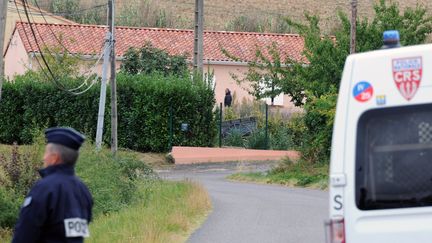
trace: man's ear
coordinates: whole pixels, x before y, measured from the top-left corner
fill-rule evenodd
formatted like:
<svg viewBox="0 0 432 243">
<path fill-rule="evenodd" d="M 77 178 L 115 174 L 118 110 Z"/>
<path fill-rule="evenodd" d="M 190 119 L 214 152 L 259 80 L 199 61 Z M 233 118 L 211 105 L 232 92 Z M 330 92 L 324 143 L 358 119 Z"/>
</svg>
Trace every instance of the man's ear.
<svg viewBox="0 0 432 243">
<path fill-rule="evenodd" d="M 54 158 L 55 164 L 59 164 L 62 163 L 62 159 L 60 153 L 56 152 L 54 152 L 53 155 L 55 159 Z"/>
</svg>

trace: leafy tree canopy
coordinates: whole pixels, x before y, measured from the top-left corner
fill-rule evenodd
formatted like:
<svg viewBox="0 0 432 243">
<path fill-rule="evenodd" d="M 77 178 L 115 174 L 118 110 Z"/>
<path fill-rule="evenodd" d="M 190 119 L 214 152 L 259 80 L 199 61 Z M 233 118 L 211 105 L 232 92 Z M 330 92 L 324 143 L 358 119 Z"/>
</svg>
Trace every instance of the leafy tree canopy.
<svg viewBox="0 0 432 243">
<path fill-rule="evenodd" d="M 282 92 L 290 95 L 295 105 L 304 107 L 306 112 L 302 120 L 298 133 L 294 125 L 292 133 L 301 135 L 298 144 L 305 160 L 313 162 L 323 161 L 328 163 L 330 152 L 332 131 L 338 91 L 344 65 L 350 49 L 350 31 L 351 27 L 350 20 L 346 14 L 339 12 L 340 26 L 334 31 L 334 35 L 323 35 L 319 27 L 319 17 L 305 14 L 307 20 L 306 24 L 297 22 L 286 18 L 288 25 L 293 27 L 304 39 L 305 43 L 303 54 L 307 61 L 306 63 L 287 58 L 281 57 L 276 44 L 266 48 L 270 55 L 262 55 L 263 50 L 256 50 L 256 61 L 249 63 L 249 68 L 242 79 L 234 76 L 239 83 L 246 82 L 252 87 L 250 92 L 258 99 L 264 97 L 273 97 Z M 396 3 L 387 4 L 385 0 L 381 0 L 374 6 L 375 16 L 372 20 L 364 18 L 357 21 L 356 52 L 363 52 L 380 49 L 382 45 L 382 33 L 386 30 L 399 30 L 401 38 L 401 44 L 405 46 L 424 43 L 432 32 L 432 18 L 423 6 L 418 5 L 414 8 L 407 8 L 402 13 Z"/>
<path fill-rule="evenodd" d="M 293 71 L 283 80 L 285 81 L 282 85 L 282 91 L 289 93 L 299 93 L 291 90 L 299 88 L 305 90 L 308 96 L 312 95 L 318 97 L 330 92 L 335 92 L 338 90 L 346 57 L 349 55 L 350 43 L 350 30 L 351 26 L 350 21 L 346 14 L 339 12 L 339 18 L 341 23 L 341 27 L 335 31 L 335 36 L 323 36 L 318 26 L 319 22 L 319 18 L 315 16 L 306 15 L 308 22 L 308 26 L 288 19 L 287 22 L 299 31 L 305 40 L 305 49 L 303 53 L 309 62 L 307 65 L 298 62 L 292 67 Z M 401 44 L 406 46 L 424 43 L 429 35 L 432 31 L 432 17 L 427 15 L 426 8 L 419 6 L 412 8 L 407 8 L 402 14 L 396 3 L 388 5 L 385 0 L 381 0 L 378 4 L 374 6 L 375 16 L 372 20 L 365 19 L 361 20 L 357 20 L 357 29 L 356 52 L 362 52 L 380 49 L 382 45 L 382 33 L 386 30 L 392 29 L 399 30 L 401 35 Z"/>
<path fill-rule="evenodd" d="M 170 75 L 183 76 L 188 73 L 188 67 L 187 62 L 186 55 L 170 55 L 167 51 L 163 50 L 153 47 L 151 43 L 146 43 L 142 48 L 138 49 L 130 48 L 124 56 L 125 58 L 122 64 L 121 69 L 125 72 L 131 74 L 137 74 L 141 73 L 148 74 L 155 72 L 161 73 L 165 75 Z"/>
<path fill-rule="evenodd" d="M 255 60 L 249 63 L 249 70 L 242 75 L 231 75 L 239 83 L 246 83 L 250 85 L 249 93 L 258 99 L 265 98 L 273 98 L 283 92 L 291 96 L 294 104 L 298 106 L 304 106 L 305 98 L 318 97 L 330 93 L 337 93 L 346 57 L 349 55 L 350 43 L 350 20 L 345 13 L 339 12 L 340 27 L 335 30 L 334 35 L 323 35 L 319 27 L 319 17 L 305 14 L 307 20 L 306 24 L 300 23 L 290 19 L 286 19 L 287 23 L 303 37 L 305 42 L 305 48 L 303 54 L 307 61 L 306 63 L 280 56 L 276 43 L 266 48 L 268 50 L 257 49 Z M 382 35 L 383 31 L 391 29 L 399 30 L 401 35 L 401 44 L 405 46 L 424 43 L 428 36 L 432 31 L 432 17 L 428 16 L 425 8 L 419 5 L 414 8 L 408 8 L 402 13 L 396 3 L 387 4 L 385 0 L 381 0 L 374 6 L 375 16 L 372 20 L 365 19 L 357 20 L 357 39 L 356 52 L 362 52 L 379 49 L 382 45 Z M 225 51 L 226 55 L 234 59 L 236 58 Z"/>
<path fill-rule="evenodd" d="M 309 62 L 307 66 L 297 62 L 292 66 L 292 70 L 282 84 L 282 90 L 293 92 L 292 89 L 301 88 L 306 93 L 306 103 L 305 107 L 306 113 L 303 120 L 306 129 L 303 136 L 302 147 L 303 156 L 306 160 L 314 162 L 323 161 L 328 162 L 331 149 L 331 143 L 333 124 L 336 108 L 337 94 L 346 57 L 349 55 L 350 43 L 350 20 L 344 13 L 339 13 L 341 27 L 335 31 L 335 36 L 323 36 L 318 26 L 319 18 L 312 16 L 307 16 L 309 25 L 303 25 L 290 20 L 286 20 L 298 29 L 305 40 L 305 47 L 304 54 Z M 391 29 L 399 30 L 401 34 L 401 44 L 406 46 L 424 43 L 432 30 L 432 17 L 427 15 L 425 7 L 407 8 L 402 14 L 397 4 L 386 4 L 385 0 L 381 0 L 374 8 L 375 16 L 371 21 L 367 19 L 357 20 L 356 52 L 362 52 L 380 49 L 382 45 L 382 35 L 383 31 Z"/>
</svg>

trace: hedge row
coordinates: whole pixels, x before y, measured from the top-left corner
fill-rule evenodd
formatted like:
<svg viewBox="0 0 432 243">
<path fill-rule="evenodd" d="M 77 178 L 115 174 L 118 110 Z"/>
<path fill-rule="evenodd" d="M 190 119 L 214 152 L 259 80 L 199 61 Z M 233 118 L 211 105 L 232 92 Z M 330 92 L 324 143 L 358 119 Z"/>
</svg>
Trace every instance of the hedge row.
<svg viewBox="0 0 432 243">
<path fill-rule="evenodd" d="M 202 146 L 212 146 L 216 132 L 216 126 L 212 111 L 215 103 L 213 91 L 201 82 L 196 82 L 189 79 L 156 74 L 148 75 L 130 75 L 120 73 L 117 78 L 118 108 L 118 141 L 120 147 L 146 152 L 150 151 L 157 152 L 167 151 L 170 138 L 169 126 L 170 110 L 171 108 L 173 127 L 173 145 Z M 96 85 L 87 92 L 79 96 L 75 96 L 59 89 L 51 83 L 37 80 L 39 76 L 28 72 L 25 76 L 18 76 L 13 83 L 5 83 L 3 87 L 2 98 L 0 102 L 0 143 L 12 143 L 27 144 L 32 142 L 33 133 L 45 128 L 55 126 L 70 126 L 85 133 L 91 139 L 95 138 L 100 89 L 100 85 Z M 109 96 L 110 92 L 108 87 L 104 131 L 104 142 L 110 144 L 110 107 Z M 80 80 L 62 80 L 62 83 L 72 87 L 78 84 Z M 181 132 L 181 123 L 189 123 L 189 132 Z"/>
</svg>

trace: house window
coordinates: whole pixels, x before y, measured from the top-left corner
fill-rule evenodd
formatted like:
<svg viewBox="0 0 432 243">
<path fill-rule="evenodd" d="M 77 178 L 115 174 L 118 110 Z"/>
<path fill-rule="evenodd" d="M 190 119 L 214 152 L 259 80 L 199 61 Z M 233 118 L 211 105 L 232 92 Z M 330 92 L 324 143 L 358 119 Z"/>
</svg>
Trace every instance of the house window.
<svg viewBox="0 0 432 243">
<path fill-rule="evenodd" d="M 274 105 L 279 106 L 283 106 L 284 104 L 284 94 L 282 93 L 280 94 L 274 98 L 273 106 Z M 262 100 L 266 102 L 266 104 L 271 105 L 271 98 L 263 98 Z"/>
<path fill-rule="evenodd" d="M 279 106 L 283 106 L 284 104 L 284 94 L 282 93 L 281 92 L 278 96 L 274 97 L 274 100 L 273 105 Z M 262 83 L 260 83 L 260 87 L 262 91 L 263 92 L 267 92 L 271 91 L 271 88 L 267 87 Z M 262 98 L 261 100 L 265 102 L 269 105 L 272 105 L 271 98 Z"/>
</svg>

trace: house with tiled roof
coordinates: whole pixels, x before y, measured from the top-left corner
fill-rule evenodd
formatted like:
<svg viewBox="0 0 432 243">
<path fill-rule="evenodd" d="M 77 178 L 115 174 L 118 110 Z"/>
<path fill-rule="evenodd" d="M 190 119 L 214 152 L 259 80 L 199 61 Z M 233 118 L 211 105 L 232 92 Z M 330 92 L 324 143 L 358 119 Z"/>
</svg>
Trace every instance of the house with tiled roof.
<svg viewBox="0 0 432 243">
<path fill-rule="evenodd" d="M 18 21 L 27 21 L 24 8 L 22 1 L 8 0 L 7 7 L 7 11 L 5 31 L 4 40 L 4 45 L 6 45 L 9 41 L 13 31 L 15 27 L 15 23 Z M 76 23 L 60 16 L 58 16 L 40 9 L 27 3 L 27 10 L 32 22 L 41 23 L 55 23 L 74 24 Z"/>
<path fill-rule="evenodd" d="M 240 102 L 243 98 L 253 99 L 244 88 L 240 87 L 231 77 L 232 73 L 240 75 L 248 70 L 247 63 L 254 60 L 257 48 L 264 48 L 276 43 L 282 57 L 288 57 L 300 61 L 305 61 L 302 53 L 304 46 L 304 41 L 299 35 L 288 34 L 253 33 L 245 32 L 204 31 L 204 70 L 213 70 L 216 84 L 215 93 L 217 102 L 223 102 L 225 89 L 228 88 L 235 93 Z M 40 45 L 49 46 L 59 46 L 58 40 L 61 35 L 63 46 L 72 54 L 77 54 L 85 61 L 90 63 L 95 61 L 102 51 L 104 40 L 107 30 L 107 26 L 66 24 L 32 24 L 36 37 L 31 36 L 32 31 L 28 23 L 18 22 L 5 54 L 5 74 L 9 77 L 24 73 L 28 68 L 33 69 L 39 68 L 35 58 L 40 55 L 39 49 Z M 116 37 L 116 52 L 117 68 L 119 68 L 124 55 L 129 48 L 139 48 L 149 41 L 154 47 L 165 50 L 171 54 L 186 54 L 191 64 L 192 62 L 194 35 L 193 30 L 150 28 L 116 27 L 115 33 Z M 281 96 L 275 100 L 277 105 L 290 106 L 289 98 Z M 222 48 L 238 58 L 237 60 L 230 59 L 223 53 Z M 96 68 L 100 74 L 102 63 Z"/>
</svg>

